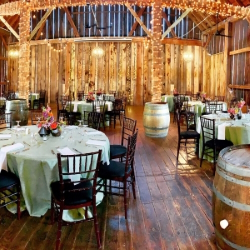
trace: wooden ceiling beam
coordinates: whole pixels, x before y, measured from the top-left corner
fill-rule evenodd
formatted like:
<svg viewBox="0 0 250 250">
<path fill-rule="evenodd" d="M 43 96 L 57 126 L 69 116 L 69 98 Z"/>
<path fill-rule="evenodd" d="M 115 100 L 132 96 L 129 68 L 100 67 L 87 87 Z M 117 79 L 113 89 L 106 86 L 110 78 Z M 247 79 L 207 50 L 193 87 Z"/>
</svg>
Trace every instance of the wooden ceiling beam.
<svg viewBox="0 0 250 250">
<path fill-rule="evenodd" d="M 41 26 L 37 32 L 35 39 L 36 40 L 38 40 L 41 34 L 46 23 L 47 22 L 43 22 Z"/>
<path fill-rule="evenodd" d="M 202 23 L 200 23 L 196 16 L 195 17 L 194 13 L 189 13 L 188 17 L 197 25 L 199 25 L 197 27 L 202 31 L 207 29 L 207 27 Z"/>
<path fill-rule="evenodd" d="M 138 21 L 136 20 L 133 25 L 130 31 L 128 36 L 132 36 L 133 34 L 133 33 L 138 25 Z M 139 18 L 141 17 L 144 12 L 146 8 L 147 7 L 144 7 L 140 9 L 137 14 Z"/>
<path fill-rule="evenodd" d="M 142 29 L 146 32 L 149 37 L 153 39 L 152 34 L 147 28 L 141 20 L 140 17 L 138 17 L 137 13 L 134 11 L 128 3 L 125 3 L 125 5 L 130 11 L 132 15 L 136 18 L 137 22 L 141 25 Z"/>
<path fill-rule="evenodd" d="M 34 29 L 32 31 L 30 35 L 29 40 L 30 41 L 37 32 L 42 25 L 47 19 L 49 15 L 50 15 L 53 10 L 53 8 L 48 9 L 47 11 L 42 18 L 38 23 Z"/>
<path fill-rule="evenodd" d="M 0 35 L 0 37 L 6 50 L 8 49 L 8 46 L 4 37 L 2 36 L 4 35 Z"/>
<path fill-rule="evenodd" d="M 191 39 L 187 39 L 171 38 L 165 38 L 162 40 L 162 44 L 173 44 L 177 45 L 194 46 L 198 46 L 202 47 L 203 45 L 203 44 L 201 40 Z"/>
<path fill-rule="evenodd" d="M 171 24 L 168 20 L 167 16 L 165 12 L 162 12 L 163 18 L 166 22 L 167 26 L 170 27 L 171 25 Z M 173 37 L 177 37 L 177 36 L 173 29 L 172 30 L 172 27 L 170 31 Z"/>
<path fill-rule="evenodd" d="M 20 40 L 20 38 L 18 34 L 16 32 L 9 24 L 4 18 L 3 16 L 0 16 L 0 19 L 5 25 L 14 36 L 19 40 Z"/>
<path fill-rule="evenodd" d="M 183 13 L 182 14 L 169 28 L 168 26 L 168 29 L 163 33 L 162 38 L 163 40 L 169 32 L 170 32 L 172 28 L 178 25 L 184 18 L 185 17 L 189 14 L 188 13 L 192 11 L 192 10 L 193 9 L 189 8 Z"/>
<path fill-rule="evenodd" d="M 242 18 L 240 18 L 233 16 L 231 17 L 230 17 L 221 22 L 206 30 L 202 32 L 203 34 L 204 35 L 212 33 L 215 33 L 217 29 L 217 25 L 218 26 L 218 30 L 220 30 L 220 29 L 225 27 L 225 23 L 228 22 L 235 22 L 241 19 Z"/>
<path fill-rule="evenodd" d="M 5 29 L 1 27 L 0 28 L 0 34 L 3 36 L 9 36 L 10 35 L 10 31 Z"/>
<path fill-rule="evenodd" d="M 74 32 L 75 37 L 80 37 L 80 35 L 76 27 L 69 11 L 67 7 L 65 7 L 63 8 L 66 14 L 68 20 L 70 24 L 73 29 L 73 34 Z"/>
</svg>

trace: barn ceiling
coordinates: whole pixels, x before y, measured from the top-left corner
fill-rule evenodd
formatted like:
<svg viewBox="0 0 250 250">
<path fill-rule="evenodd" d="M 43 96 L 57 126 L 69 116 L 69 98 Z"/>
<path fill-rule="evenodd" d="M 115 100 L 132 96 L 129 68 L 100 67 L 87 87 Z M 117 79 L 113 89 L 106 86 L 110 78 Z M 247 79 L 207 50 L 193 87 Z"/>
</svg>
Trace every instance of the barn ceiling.
<svg viewBox="0 0 250 250">
<path fill-rule="evenodd" d="M 204 31 L 216 26 L 216 23 L 222 21 L 226 18 L 224 17 L 218 16 L 218 20 L 215 15 L 208 15 L 205 13 L 200 12 L 196 11 L 192 11 L 188 14 L 188 18 L 190 18 L 199 29 L 200 31 Z M 15 15 L 13 16 L 5 16 L 4 18 L 6 21 L 10 26 L 14 30 L 18 33 L 19 19 L 19 15 Z M 227 0 L 223 1 L 223 0 L 221 2 L 230 4 L 236 6 L 244 7 L 248 7 L 250 4 L 250 0 Z M 0 31 L 0 35 L 2 36 L 9 35 L 9 31 L 5 24 L 4 23 L 0 21 L 0 27 L 1 27 Z M 4 0 L 0 0 L 0 5 L 3 4 L 11 2 L 15 2 L 17 0 L 8 0 L 10 1 Z M 71 14 L 69 10 L 68 16 L 69 18 L 70 14 Z M 43 10 L 43 14 L 47 13 Z M 171 25 L 171 23 L 168 24 Z M 40 38 L 35 38 L 38 39 Z"/>
</svg>

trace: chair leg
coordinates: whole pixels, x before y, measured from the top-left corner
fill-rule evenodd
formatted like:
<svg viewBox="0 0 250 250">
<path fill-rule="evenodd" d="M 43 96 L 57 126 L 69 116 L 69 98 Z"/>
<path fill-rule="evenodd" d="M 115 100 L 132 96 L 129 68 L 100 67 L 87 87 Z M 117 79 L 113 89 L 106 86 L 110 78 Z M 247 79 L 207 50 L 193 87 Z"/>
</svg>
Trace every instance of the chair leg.
<svg viewBox="0 0 250 250">
<path fill-rule="evenodd" d="M 133 195 L 134 199 L 136 199 L 136 195 L 135 186 L 135 181 L 134 170 L 131 176 L 132 184 Z"/>
<path fill-rule="evenodd" d="M 213 154 L 214 162 L 213 166 L 214 164 L 213 172 L 214 176 L 215 175 L 216 165 L 216 148 L 214 148 L 213 152 L 214 156 Z"/>
<path fill-rule="evenodd" d="M 124 185 L 123 189 L 124 187 L 124 205 L 125 215 L 125 219 L 127 219 L 127 180 L 125 180 L 123 184 Z"/>
<path fill-rule="evenodd" d="M 204 154 L 205 146 L 203 144 L 202 151 L 200 162 L 200 169 L 202 167 L 202 163 Z"/>
<path fill-rule="evenodd" d="M 96 208 L 96 204 L 93 205 L 93 209 L 94 225 L 95 231 L 98 247 L 99 250 L 101 247 L 101 240 L 99 228 L 98 224 L 97 213 Z"/>
<path fill-rule="evenodd" d="M 54 223 L 54 200 L 52 196 L 51 198 L 51 225 L 55 224 Z"/>
<path fill-rule="evenodd" d="M 178 142 L 177 153 L 177 157 L 176 166 L 178 166 L 178 160 L 180 147 L 180 139 Z"/>
<path fill-rule="evenodd" d="M 21 215 L 20 206 L 20 193 L 21 189 L 19 184 L 17 187 L 17 219 L 19 220 Z"/>
<path fill-rule="evenodd" d="M 63 211 L 60 207 L 60 211 L 58 217 L 58 226 L 57 233 L 56 246 L 56 250 L 59 250 L 60 248 L 61 235 L 62 227 L 62 217 Z"/>
</svg>

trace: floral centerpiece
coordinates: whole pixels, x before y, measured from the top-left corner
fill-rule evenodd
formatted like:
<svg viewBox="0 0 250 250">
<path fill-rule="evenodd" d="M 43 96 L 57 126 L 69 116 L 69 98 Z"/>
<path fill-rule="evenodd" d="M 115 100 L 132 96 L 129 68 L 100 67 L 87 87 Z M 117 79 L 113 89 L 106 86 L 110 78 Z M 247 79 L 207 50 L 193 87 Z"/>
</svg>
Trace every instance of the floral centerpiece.
<svg viewBox="0 0 250 250">
<path fill-rule="evenodd" d="M 87 98 L 86 96 L 86 101 L 89 102 L 93 102 L 95 99 L 94 95 L 93 97 L 93 92 L 89 92 Z"/>
<path fill-rule="evenodd" d="M 178 95 L 178 90 L 175 88 L 174 87 L 173 94 L 174 95 Z"/>
<path fill-rule="evenodd" d="M 202 92 L 200 96 L 202 100 L 202 102 L 205 102 L 206 100 L 206 93 L 204 92 Z"/>
<path fill-rule="evenodd" d="M 100 90 L 97 90 L 96 95 L 99 96 L 102 94 L 102 89 L 98 89 Z"/>
<path fill-rule="evenodd" d="M 43 107 L 42 110 L 43 120 L 38 123 L 38 127 L 42 128 L 39 130 L 41 131 L 43 127 L 44 128 L 46 129 L 48 135 L 50 132 L 55 136 L 60 136 L 61 132 L 61 126 L 63 123 L 63 121 L 57 122 L 54 117 L 51 109 L 48 105 L 47 108 Z M 44 129 L 43 129 L 43 133 L 44 133 Z"/>
<path fill-rule="evenodd" d="M 242 108 L 245 104 L 245 102 L 242 98 L 239 102 L 238 100 L 237 106 L 239 109 L 243 109 Z"/>
</svg>

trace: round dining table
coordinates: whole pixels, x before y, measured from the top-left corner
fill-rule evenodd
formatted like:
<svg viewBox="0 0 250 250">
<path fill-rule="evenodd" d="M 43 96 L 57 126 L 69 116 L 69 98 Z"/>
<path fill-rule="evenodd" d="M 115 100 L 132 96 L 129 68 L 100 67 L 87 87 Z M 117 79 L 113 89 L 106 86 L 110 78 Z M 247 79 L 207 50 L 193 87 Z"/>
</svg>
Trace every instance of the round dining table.
<svg viewBox="0 0 250 250">
<path fill-rule="evenodd" d="M 14 173 L 20 178 L 23 199 L 27 210 L 31 216 L 43 216 L 51 206 L 51 195 L 50 186 L 51 182 L 59 180 L 57 161 L 57 154 L 60 150 L 65 149 L 72 150 L 75 154 L 92 152 L 102 149 L 102 162 L 109 164 L 109 155 L 110 145 L 109 140 L 105 134 L 101 132 L 88 127 L 70 126 L 65 126 L 62 130 L 61 136 L 56 137 L 49 135 L 46 140 L 38 134 L 39 128 L 36 126 L 26 126 L 26 127 L 7 129 L 1 131 L 0 138 L 0 142 L 1 152 L 0 157 L 6 157 L 5 161 L 7 162 L 9 171 Z M 84 215 L 84 211 L 79 210 L 75 211 L 70 210 L 63 213 L 63 219 L 69 221 L 80 219 Z M 98 204 L 103 200 L 103 193 L 98 193 L 96 199 Z M 19 147 L 4 153 L 4 149 L 14 147 L 19 144 Z M 0 159 L 3 164 L 5 159 Z"/>
</svg>

